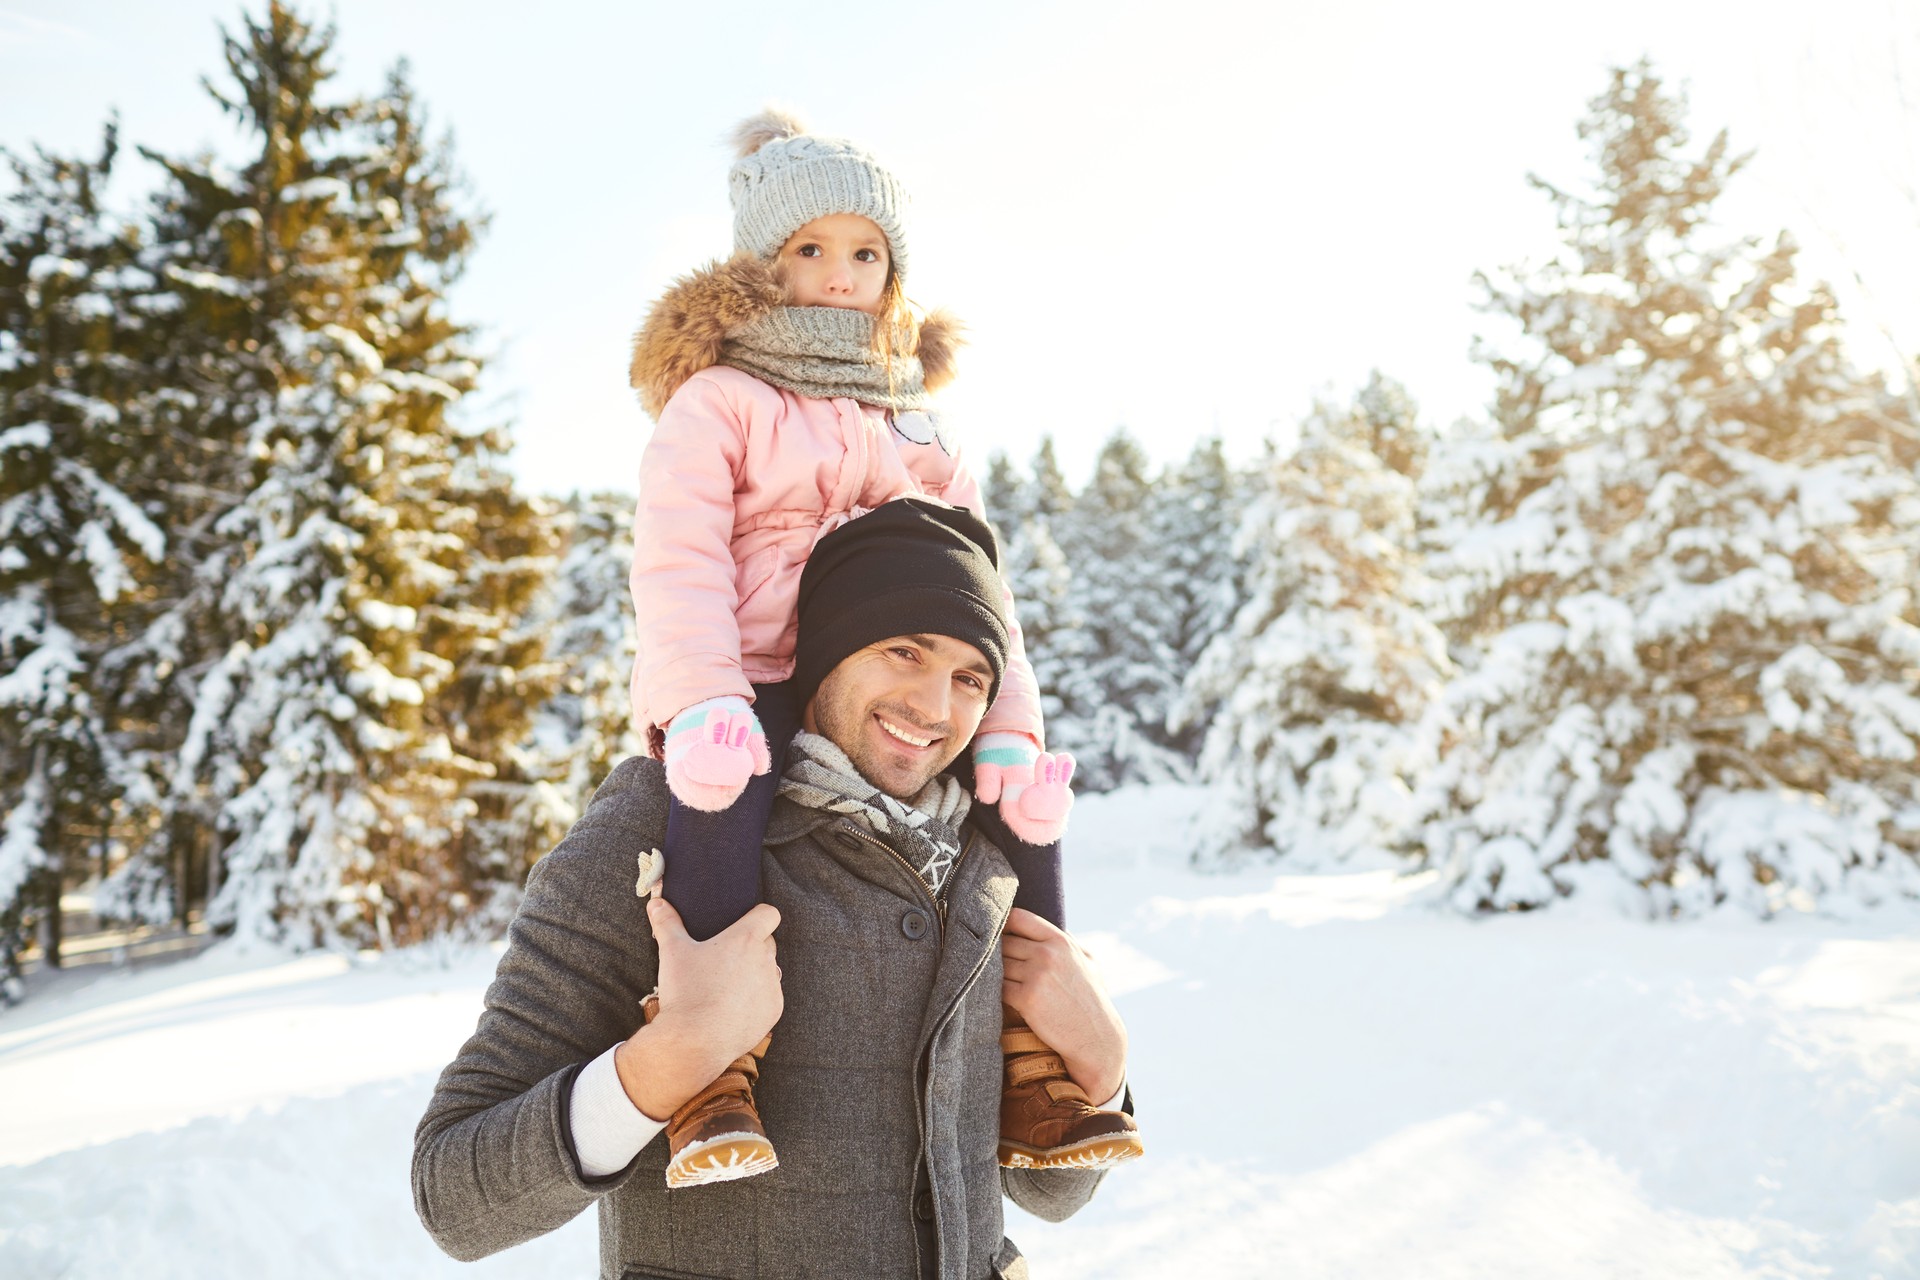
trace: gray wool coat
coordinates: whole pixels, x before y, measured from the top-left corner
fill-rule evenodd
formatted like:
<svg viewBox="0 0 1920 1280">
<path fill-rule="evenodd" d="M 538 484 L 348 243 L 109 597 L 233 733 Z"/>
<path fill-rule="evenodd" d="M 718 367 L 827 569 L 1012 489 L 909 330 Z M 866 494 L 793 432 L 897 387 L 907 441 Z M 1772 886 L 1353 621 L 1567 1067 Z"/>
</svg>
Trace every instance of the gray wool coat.
<svg viewBox="0 0 1920 1280">
<path fill-rule="evenodd" d="M 937 903 L 904 857 L 848 818 L 777 799 L 763 862 L 763 898 L 778 908 L 784 1005 L 755 1095 L 781 1166 L 756 1178 L 667 1192 L 665 1135 L 654 1139 L 626 1169 L 601 1180 L 583 1178 L 570 1138 L 569 1093 L 578 1069 L 641 1025 L 639 999 L 656 985 L 657 950 L 635 885 L 638 853 L 663 845 L 669 795 L 660 763 L 635 757 L 616 767 L 562 843 L 534 867 L 475 1032 L 441 1076 L 416 1135 L 411 1175 L 417 1211 L 434 1240 L 454 1258 L 474 1260 L 553 1230 L 593 1203 L 600 1206 L 600 1275 L 606 1280 L 660 1277 L 933 1277 L 956 1280 L 1027 1276 L 1026 1262 L 1003 1234 L 1002 1194 L 1043 1219 L 1060 1221 L 1088 1202 L 1103 1174 L 1081 1170 L 1009 1171 L 997 1166 L 1002 961 L 998 946 L 1016 887 L 1004 855 L 968 826 L 963 853 Z"/>
</svg>

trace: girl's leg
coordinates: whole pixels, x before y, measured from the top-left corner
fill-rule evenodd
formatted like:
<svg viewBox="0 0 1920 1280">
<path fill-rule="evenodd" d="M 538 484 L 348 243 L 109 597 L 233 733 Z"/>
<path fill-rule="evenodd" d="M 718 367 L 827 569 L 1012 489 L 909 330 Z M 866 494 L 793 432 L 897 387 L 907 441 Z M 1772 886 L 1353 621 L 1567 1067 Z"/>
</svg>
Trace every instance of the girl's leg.
<svg viewBox="0 0 1920 1280">
<path fill-rule="evenodd" d="M 1102 1110 L 1069 1079 L 1062 1060 L 1011 1005 L 1003 1005 L 1002 1051 L 1005 1074 L 1001 1102 L 999 1164 L 1012 1168 L 1104 1167 L 1138 1156 L 1143 1150 L 1136 1121 L 1127 1112 Z M 1019 840 L 1002 821 L 997 805 L 975 804 L 969 814 L 981 830 L 1002 850 L 1019 880 L 1013 906 L 1030 910 L 1061 929 L 1066 928 L 1060 842 L 1038 847 Z M 949 770 L 972 790 L 973 772 L 970 756 L 965 756 Z"/>
<path fill-rule="evenodd" d="M 1014 835 L 1001 818 L 998 805 L 984 805 L 976 802 L 969 811 L 976 824 L 1006 856 L 1018 880 L 1014 906 L 1034 912 L 1059 928 L 1065 929 L 1064 890 L 1060 841 L 1041 846 L 1029 845 Z M 974 779 L 971 756 L 964 752 L 948 770 L 972 792 Z"/>
<path fill-rule="evenodd" d="M 751 778 L 741 796 L 727 809 L 717 812 L 695 811 L 670 798 L 666 840 L 666 894 L 695 940 L 704 940 L 726 929 L 761 900 L 760 872 L 765 832 L 784 765 L 786 751 L 799 727 L 800 714 L 786 683 L 754 686 L 754 711 L 765 734 L 772 767 L 767 774 Z"/>
</svg>

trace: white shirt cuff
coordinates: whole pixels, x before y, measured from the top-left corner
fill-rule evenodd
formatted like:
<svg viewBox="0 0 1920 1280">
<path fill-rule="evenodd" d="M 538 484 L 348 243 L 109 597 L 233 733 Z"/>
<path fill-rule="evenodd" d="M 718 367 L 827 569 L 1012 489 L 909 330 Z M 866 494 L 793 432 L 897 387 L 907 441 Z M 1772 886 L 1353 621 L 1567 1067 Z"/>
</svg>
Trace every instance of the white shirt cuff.
<svg viewBox="0 0 1920 1280">
<path fill-rule="evenodd" d="M 582 1174 L 587 1178 L 605 1177 L 624 1169 L 647 1144 L 665 1128 L 665 1122 L 653 1120 L 633 1104 L 619 1079 L 614 1061 L 617 1044 L 587 1064 L 576 1076 L 570 1098 L 569 1123 Z"/>
</svg>

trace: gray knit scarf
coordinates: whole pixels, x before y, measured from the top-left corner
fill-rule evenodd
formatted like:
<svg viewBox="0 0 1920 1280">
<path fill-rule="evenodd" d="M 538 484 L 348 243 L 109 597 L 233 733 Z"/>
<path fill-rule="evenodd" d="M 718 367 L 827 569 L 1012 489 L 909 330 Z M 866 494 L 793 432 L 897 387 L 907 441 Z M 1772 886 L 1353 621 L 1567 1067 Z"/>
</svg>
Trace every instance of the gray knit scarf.
<svg viewBox="0 0 1920 1280">
<path fill-rule="evenodd" d="M 930 402 L 919 357 L 894 354 L 889 377 L 888 361 L 872 349 L 874 317 L 853 309 L 816 307 L 778 307 L 727 335 L 718 362 L 800 395 L 822 399 L 844 397 L 897 411 L 921 410 Z"/>
<path fill-rule="evenodd" d="M 908 802 L 891 797 L 864 778 L 843 751 L 828 738 L 802 731 L 791 742 L 779 793 L 808 808 L 851 817 L 904 853 L 934 894 L 939 892 L 963 847 L 958 831 L 968 812 L 972 799 L 964 786 L 950 776 L 938 775 Z"/>
</svg>

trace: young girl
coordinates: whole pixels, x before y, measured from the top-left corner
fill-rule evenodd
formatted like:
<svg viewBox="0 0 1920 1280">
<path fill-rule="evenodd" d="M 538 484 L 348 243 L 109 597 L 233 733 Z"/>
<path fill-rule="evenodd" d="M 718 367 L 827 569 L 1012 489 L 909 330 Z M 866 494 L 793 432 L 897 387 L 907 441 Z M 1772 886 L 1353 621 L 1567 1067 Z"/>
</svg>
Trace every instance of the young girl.
<svg viewBox="0 0 1920 1280">
<path fill-rule="evenodd" d="M 729 175 L 735 234 L 735 256 L 678 281 L 653 307 L 635 341 L 631 381 L 657 425 L 642 462 L 632 579 L 640 646 L 631 689 L 636 723 L 665 767 L 672 796 L 665 851 L 668 896 L 695 940 L 718 934 L 759 902 L 763 836 L 801 710 L 785 685 L 794 668 L 798 582 L 814 543 L 837 526 L 893 499 L 921 494 L 980 512 L 980 490 L 927 396 L 950 379 L 958 326 L 939 311 L 917 324 L 905 301 L 907 195 L 892 174 L 850 142 L 808 134 L 793 118 L 770 110 L 743 123 L 735 137 L 739 156 Z M 1045 757 L 1038 691 L 1008 600 L 1011 655 L 1002 687 L 971 745 L 975 819 L 1008 857 L 1020 881 L 1016 903 L 1061 926 L 1064 916 L 1058 843 L 1070 804 L 1071 757 Z M 1096 1108 L 1066 1080 L 1058 1059 L 1008 1010 L 1009 1095 L 1003 1106 L 1002 1163 L 1097 1163 L 1139 1153 L 1130 1116 Z M 750 1097 L 764 1042 L 670 1120 L 668 1182 L 676 1186 L 748 1176 L 777 1164 Z"/>
</svg>

